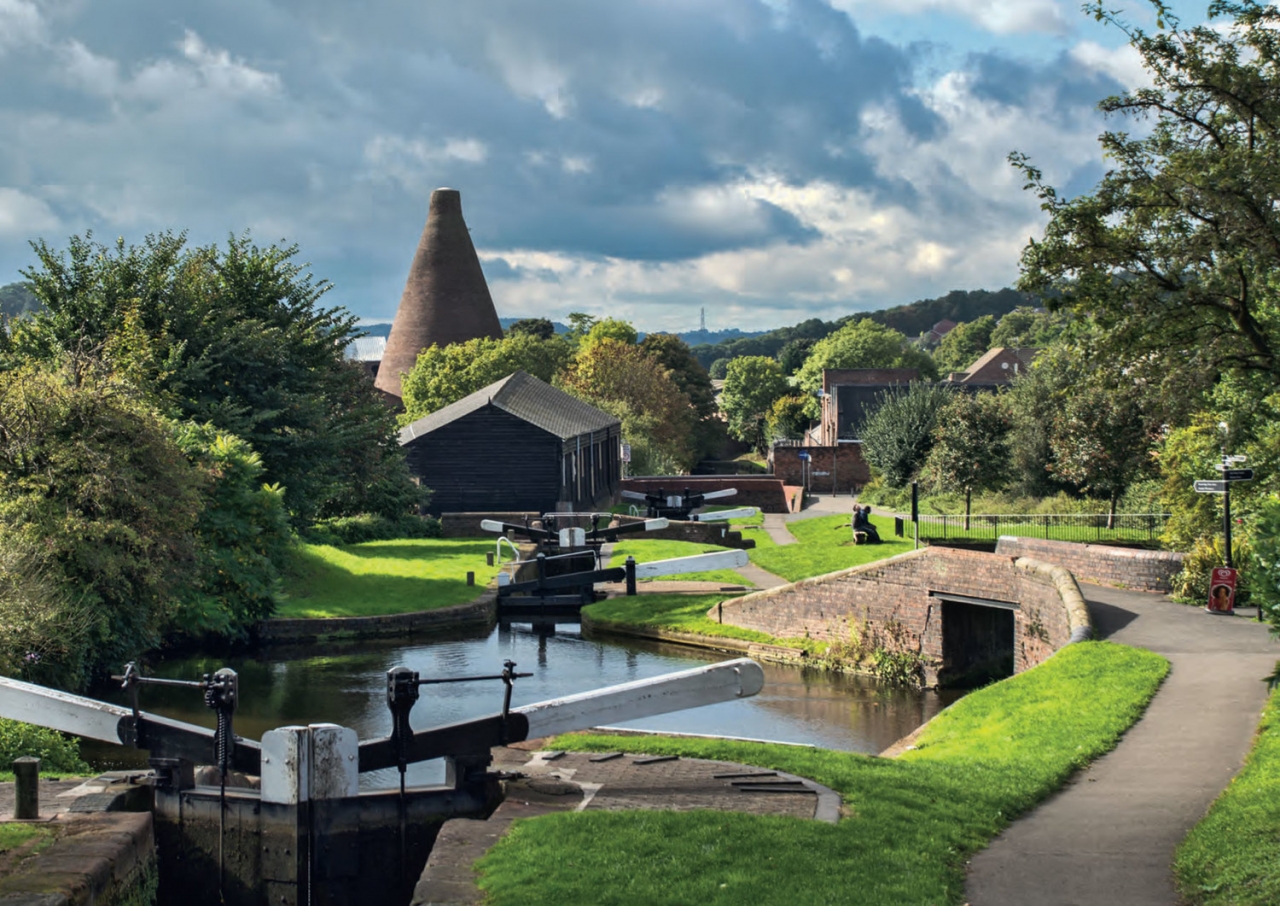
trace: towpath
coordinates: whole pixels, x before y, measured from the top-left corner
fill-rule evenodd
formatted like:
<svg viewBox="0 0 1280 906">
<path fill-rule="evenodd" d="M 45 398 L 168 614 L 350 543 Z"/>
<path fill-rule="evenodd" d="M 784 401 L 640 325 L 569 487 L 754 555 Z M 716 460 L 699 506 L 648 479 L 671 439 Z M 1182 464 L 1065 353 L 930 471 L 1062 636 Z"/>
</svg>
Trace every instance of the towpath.
<svg viewBox="0 0 1280 906">
<path fill-rule="evenodd" d="M 965 897 L 972 906 L 1174 906 L 1178 901 L 1170 866 L 1175 848 L 1241 766 L 1266 699 L 1265 677 L 1274 669 L 1280 649 L 1269 637 L 1266 626 L 1243 616 L 1218 616 L 1153 595 L 1081 584 L 1099 637 L 1159 652 L 1171 661 L 1171 672 L 1140 721 L 1123 738 L 1115 750 L 1076 775 L 1064 789 L 1012 825 L 971 861 Z"/>
</svg>

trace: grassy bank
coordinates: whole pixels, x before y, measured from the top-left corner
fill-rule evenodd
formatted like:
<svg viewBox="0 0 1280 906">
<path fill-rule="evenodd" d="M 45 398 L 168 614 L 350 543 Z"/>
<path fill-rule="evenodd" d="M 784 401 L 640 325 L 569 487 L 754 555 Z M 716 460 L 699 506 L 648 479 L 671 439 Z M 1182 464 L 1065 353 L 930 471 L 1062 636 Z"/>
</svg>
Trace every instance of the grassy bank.
<svg viewBox="0 0 1280 906">
<path fill-rule="evenodd" d="M 883 517 L 871 518 L 882 540 L 881 544 L 853 545 L 850 515 L 837 515 L 794 521 L 787 526 L 798 544 L 777 546 L 763 530 L 755 530 L 743 536 L 756 539 L 756 548 L 748 552 L 753 563 L 768 571 L 789 581 L 796 581 L 868 563 L 911 550 L 914 546 L 911 541 L 893 538 L 892 519 Z"/>
<path fill-rule="evenodd" d="M 1167 661 L 1150 652 L 1099 642 L 1072 645 L 1038 668 L 969 695 L 933 721 L 911 752 L 896 760 L 783 746 L 647 737 L 570 736 L 555 740 L 554 747 L 601 751 L 618 749 L 734 761 L 808 776 L 840 792 L 847 814 L 837 825 L 777 817 L 718 812 L 565 812 L 519 823 L 479 864 L 482 885 L 494 904 L 765 904 L 854 903 L 872 906 L 961 903 L 965 860 L 1015 817 L 1055 790 L 1074 770 L 1109 750 L 1141 713 L 1167 671 Z"/>
<path fill-rule="evenodd" d="M 638 564 L 704 553 L 727 551 L 732 549 L 715 545 L 675 540 L 628 540 L 614 544 L 613 555 L 609 565 L 614 568 L 624 566 L 627 556 L 634 556 Z M 664 576 L 652 581 L 674 581 L 685 580 L 715 582 L 726 585 L 753 585 L 747 579 L 735 571 L 724 569 L 711 571 Z"/>
<path fill-rule="evenodd" d="M 722 624 L 706 617 L 707 610 L 728 597 L 724 594 L 702 595 L 673 594 L 661 595 L 646 594 L 629 597 L 622 596 L 594 604 L 584 609 L 584 614 L 596 625 L 608 628 L 608 624 L 624 629 L 629 627 L 658 629 L 753 642 L 791 646 L 800 646 L 800 640 L 780 639 L 758 631 Z"/>
<path fill-rule="evenodd" d="M 1280 691 L 1273 692 L 1260 724 L 1254 746 L 1240 772 L 1178 848 L 1173 868 L 1181 895 L 1190 903 L 1211 906 L 1272 906 L 1280 901 Z"/>
<path fill-rule="evenodd" d="M 442 539 L 401 539 L 340 546 L 303 544 L 299 548 L 285 578 L 286 599 L 275 616 L 285 618 L 320 618 L 382 615 L 429 610 L 465 603 L 475 598 L 497 571 L 486 566 L 485 553 L 493 549 L 493 541 Z M 466 572 L 475 571 L 477 588 L 466 585 Z"/>
</svg>

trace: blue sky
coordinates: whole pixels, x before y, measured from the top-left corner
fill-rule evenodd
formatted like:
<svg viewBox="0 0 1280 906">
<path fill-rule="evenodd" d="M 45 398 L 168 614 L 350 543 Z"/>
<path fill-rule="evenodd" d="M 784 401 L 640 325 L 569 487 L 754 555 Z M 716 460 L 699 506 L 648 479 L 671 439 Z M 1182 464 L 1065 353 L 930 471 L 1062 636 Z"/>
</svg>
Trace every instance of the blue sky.
<svg viewBox="0 0 1280 906">
<path fill-rule="evenodd" d="M 435 186 L 457 188 L 500 315 L 564 317 L 570 311 L 626 317 L 643 330 L 692 330 L 705 306 L 709 328 L 757 329 L 899 304 L 957 289 L 1000 288 L 1016 279 L 1019 250 L 1043 227 L 1043 216 L 1005 160 L 1011 150 L 1027 152 L 1055 185 L 1084 192 L 1101 176 L 1096 101 L 1142 79 L 1122 34 L 1058 0 L 433 0 L 356 4 L 334 0 L 232 0 L 198 3 L 152 0 L 0 0 L 0 285 L 34 262 L 27 240 L 41 237 L 57 248 L 87 229 L 106 242 L 171 229 L 202 245 L 248 229 L 256 241 L 296 243 L 315 274 L 335 284 L 327 299 L 370 321 L 392 318 Z M 1203 19 L 1203 4 L 1173 4 L 1186 25 Z M 1150 7 L 1133 1 L 1128 18 L 1150 28 Z"/>
</svg>

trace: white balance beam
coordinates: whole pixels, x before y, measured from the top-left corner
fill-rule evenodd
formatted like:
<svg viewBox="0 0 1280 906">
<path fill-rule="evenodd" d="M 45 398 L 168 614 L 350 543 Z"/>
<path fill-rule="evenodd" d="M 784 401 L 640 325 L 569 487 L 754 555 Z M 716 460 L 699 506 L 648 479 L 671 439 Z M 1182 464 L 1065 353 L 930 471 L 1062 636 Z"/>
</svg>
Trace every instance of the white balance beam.
<svg viewBox="0 0 1280 906">
<path fill-rule="evenodd" d="M 709 571 L 721 569 L 735 569 L 746 565 L 749 561 L 747 553 L 741 550 L 728 550 L 636 564 L 636 579 L 645 579 L 668 575 Z"/>
</svg>

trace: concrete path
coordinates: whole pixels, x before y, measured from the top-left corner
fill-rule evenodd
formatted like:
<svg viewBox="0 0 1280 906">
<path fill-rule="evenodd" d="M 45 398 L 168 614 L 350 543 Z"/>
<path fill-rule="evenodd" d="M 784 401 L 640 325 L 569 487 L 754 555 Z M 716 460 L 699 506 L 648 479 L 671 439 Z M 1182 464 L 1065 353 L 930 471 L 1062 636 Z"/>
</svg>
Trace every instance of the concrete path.
<svg viewBox="0 0 1280 906">
<path fill-rule="evenodd" d="M 797 543 L 797 539 L 791 534 L 786 525 L 787 515 L 767 513 L 764 516 L 763 528 L 777 546 L 788 545 Z"/>
<path fill-rule="evenodd" d="M 1010 827 L 972 860 L 965 893 L 971 906 L 1174 906 L 1178 901 L 1170 868 L 1174 849 L 1241 766 L 1266 699 L 1265 678 L 1280 658 L 1280 646 L 1269 639 L 1267 627 L 1243 616 L 1215 616 L 1196 608 L 1174 604 L 1159 596 L 1081 584 L 1099 637 L 1160 652 L 1171 661 L 1171 672 L 1141 720 L 1123 738 L 1116 749 L 1074 777 L 1064 789 Z"/>
</svg>

